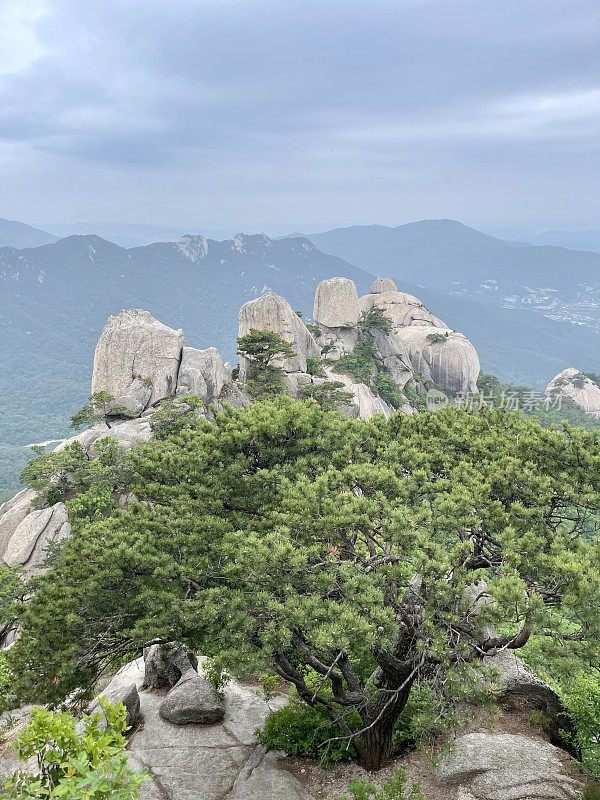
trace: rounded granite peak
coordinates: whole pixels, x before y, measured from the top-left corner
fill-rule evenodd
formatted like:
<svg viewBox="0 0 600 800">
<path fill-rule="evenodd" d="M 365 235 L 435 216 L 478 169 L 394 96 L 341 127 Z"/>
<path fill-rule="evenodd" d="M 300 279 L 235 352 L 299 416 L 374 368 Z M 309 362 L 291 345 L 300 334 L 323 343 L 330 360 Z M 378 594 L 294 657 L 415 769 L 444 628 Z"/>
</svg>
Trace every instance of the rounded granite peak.
<svg viewBox="0 0 600 800">
<path fill-rule="evenodd" d="M 388 292 L 398 292 L 397 287 L 394 281 L 390 278 L 386 278 L 378 277 L 371 285 L 369 291 L 372 294 L 376 294 Z"/>
</svg>

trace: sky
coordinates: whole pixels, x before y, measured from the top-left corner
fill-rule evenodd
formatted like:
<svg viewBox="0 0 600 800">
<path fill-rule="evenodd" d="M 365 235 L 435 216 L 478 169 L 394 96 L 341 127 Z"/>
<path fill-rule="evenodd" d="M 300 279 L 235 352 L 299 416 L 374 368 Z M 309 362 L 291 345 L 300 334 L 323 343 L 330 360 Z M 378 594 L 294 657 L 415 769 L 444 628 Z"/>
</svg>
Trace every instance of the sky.
<svg viewBox="0 0 600 800">
<path fill-rule="evenodd" d="M 183 226 L 198 232 L 217 228 L 267 232 L 313 231 L 351 224 L 398 224 L 425 218 L 454 218 L 475 226 L 598 227 L 600 159 L 600 3 L 591 0 L 202 0 L 0 0 L 0 216 L 33 224 L 98 221 Z"/>
</svg>

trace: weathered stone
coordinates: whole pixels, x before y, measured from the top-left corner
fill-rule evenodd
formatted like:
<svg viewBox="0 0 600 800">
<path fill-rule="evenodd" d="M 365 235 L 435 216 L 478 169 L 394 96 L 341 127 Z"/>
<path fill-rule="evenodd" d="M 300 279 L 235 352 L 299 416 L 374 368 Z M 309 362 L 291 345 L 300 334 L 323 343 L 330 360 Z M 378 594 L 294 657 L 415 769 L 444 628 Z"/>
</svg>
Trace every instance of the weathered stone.
<svg viewBox="0 0 600 800">
<path fill-rule="evenodd" d="M 136 378 L 132 381 L 127 389 L 116 399 L 115 406 L 118 412 L 121 406 L 126 412 L 133 416 L 137 416 L 145 410 L 150 402 L 152 395 L 152 387 L 148 382 Z"/>
<path fill-rule="evenodd" d="M 519 735 L 505 734 L 471 733 L 458 738 L 452 753 L 442 756 L 437 774 L 438 780 L 444 784 L 460 784 L 478 800 L 574 800 L 580 796 L 581 787 L 576 781 L 565 775 L 559 749 L 545 742 Z"/>
<path fill-rule="evenodd" d="M 327 380 L 343 382 L 343 388 L 341 391 L 351 392 L 353 397 L 349 402 L 350 412 L 352 416 L 358 417 L 367 420 L 379 412 L 388 418 L 395 411 L 382 398 L 374 394 L 369 387 L 361 383 L 355 383 L 350 377 L 343 374 L 335 373 L 329 369 L 325 369 Z"/>
<path fill-rule="evenodd" d="M 320 324 L 319 326 L 321 334 L 318 340 L 319 344 L 323 350 L 323 354 L 330 360 L 339 360 L 343 355 L 351 352 L 358 342 L 359 336 L 359 330 L 357 327 L 349 328 L 330 328 Z"/>
<path fill-rule="evenodd" d="M 372 283 L 369 290 L 371 294 L 378 294 L 388 292 L 398 292 L 396 285 L 392 279 L 379 277 Z"/>
<path fill-rule="evenodd" d="M 394 381 L 402 388 L 413 376 L 409 349 L 404 340 L 393 331 L 389 333 L 378 329 L 372 329 L 370 332 L 384 367 Z"/>
<path fill-rule="evenodd" d="M 39 571 L 44 560 L 49 543 L 56 543 L 70 534 L 70 528 L 66 506 L 61 501 L 50 508 L 31 511 L 18 526 L 9 541 L 4 556 L 4 562 L 9 566 L 22 566 L 28 571 Z"/>
<path fill-rule="evenodd" d="M 200 235 L 188 235 L 181 236 L 177 243 L 177 248 L 186 258 L 195 263 L 204 259 L 208 253 L 208 242 L 206 238 Z"/>
<path fill-rule="evenodd" d="M 273 292 L 268 292 L 260 297 L 244 304 L 241 308 L 239 314 L 239 337 L 246 336 L 252 329 L 273 331 L 277 333 L 285 340 L 291 344 L 296 356 L 277 362 L 286 372 L 306 372 L 306 359 L 311 356 L 318 355 L 320 351 L 311 333 L 290 306 L 286 300 Z M 248 363 L 247 359 L 240 358 L 240 382 L 245 380 Z"/>
<path fill-rule="evenodd" d="M 103 439 L 110 438 L 116 439 L 119 453 L 125 452 L 136 444 L 148 441 L 152 438 L 151 421 L 151 416 L 144 416 L 139 418 L 122 421 L 111 421 L 109 426 L 103 422 L 98 424 L 74 437 L 65 440 L 54 449 L 59 452 L 75 441 L 79 442 L 89 458 L 93 460 L 99 457 L 99 452 L 95 447 L 96 443 Z"/>
<path fill-rule="evenodd" d="M 130 728 L 137 722 L 140 712 L 140 699 L 137 687 L 135 683 L 132 683 L 102 692 L 99 698 L 95 700 L 86 710 L 86 714 L 91 715 L 98 713 L 103 714 L 102 708 L 100 704 L 100 698 L 106 699 L 113 705 L 121 703 L 125 706 L 126 712 L 126 724 Z M 106 725 L 106 717 L 104 721 Z"/>
<path fill-rule="evenodd" d="M 183 674 L 187 673 L 191 668 L 195 670 L 197 666 L 197 659 L 190 649 L 185 645 L 179 642 L 171 642 L 164 644 L 155 644 L 143 649 L 143 654 L 145 669 L 145 684 L 154 688 L 162 688 L 166 686 L 173 686 L 179 681 Z"/>
<path fill-rule="evenodd" d="M 423 382 L 432 381 L 454 397 L 458 397 L 477 392 L 476 382 L 479 375 L 480 367 L 478 356 L 473 346 L 466 337 L 459 333 L 443 328 L 436 328 L 417 326 L 403 328 L 399 328 L 396 333 L 404 342 L 408 348 L 414 371 L 422 376 Z"/>
<path fill-rule="evenodd" d="M 554 401 L 558 398 L 565 397 L 571 398 L 581 409 L 592 416 L 600 417 L 600 387 L 593 381 L 574 368 L 567 368 L 553 378 L 548 385 L 545 391 L 546 398 Z"/>
<path fill-rule="evenodd" d="M 375 294 L 370 294 L 360 297 L 359 306 L 361 314 L 370 310 L 375 307 L 380 308 L 395 327 L 420 326 L 429 326 L 443 328 L 447 327 L 442 321 L 431 313 L 420 300 L 409 294 L 396 291 L 388 291 Z"/>
<path fill-rule="evenodd" d="M 353 327 L 357 325 L 359 320 L 359 313 L 358 296 L 355 284 L 349 278 L 335 277 L 319 283 L 315 295 L 313 317 L 316 322 L 330 328 Z"/>
<path fill-rule="evenodd" d="M 157 320 L 148 312 L 138 309 L 129 309 L 110 317 L 104 328 L 95 351 L 92 385 L 92 393 L 104 391 L 118 399 L 125 393 L 136 378 L 151 382 L 150 405 L 156 404 L 159 400 L 175 393 L 182 349 L 187 343 L 181 330 L 175 331 Z"/>
<path fill-rule="evenodd" d="M 24 489 L 18 493 L 12 498 L 0 506 L 0 561 L 5 552 L 9 542 L 19 525 L 25 518 L 30 509 L 37 495 L 35 491 L 31 489 Z"/>
<path fill-rule="evenodd" d="M 193 669 L 189 669 L 171 690 L 161 704 L 159 711 L 162 718 L 177 725 L 198 724 L 213 724 L 222 720 L 225 712 L 224 706 L 218 695 L 216 688 L 202 677 Z"/>
<path fill-rule="evenodd" d="M 209 403 L 220 397 L 224 385 L 231 381 L 231 370 L 228 364 L 224 364 L 219 351 L 213 347 L 202 350 L 190 347 L 183 347 L 182 358 L 178 377 L 176 393 L 178 397 L 195 394 L 205 403 Z"/>
</svg>

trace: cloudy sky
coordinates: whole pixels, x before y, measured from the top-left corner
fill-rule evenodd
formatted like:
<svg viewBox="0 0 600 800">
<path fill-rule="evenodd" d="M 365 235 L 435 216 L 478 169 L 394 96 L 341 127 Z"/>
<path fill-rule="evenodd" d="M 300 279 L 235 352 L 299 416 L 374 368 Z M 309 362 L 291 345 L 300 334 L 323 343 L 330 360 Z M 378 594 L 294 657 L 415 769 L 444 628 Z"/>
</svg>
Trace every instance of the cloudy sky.
<svg viewBox="0 0 600 800">
<path fill-rule="evenodd" d="M 600 4 L 595 0 L 163 0 L 0 0 L 0 216 L 37 224 L 84 221 L 112 221 L 186 226 L 191 229 L 312 230 L 357 223 L 399 224 L 423 218 L 451 217 L 473 225 L 598 227 L 600 158 Z"/>
</svg>

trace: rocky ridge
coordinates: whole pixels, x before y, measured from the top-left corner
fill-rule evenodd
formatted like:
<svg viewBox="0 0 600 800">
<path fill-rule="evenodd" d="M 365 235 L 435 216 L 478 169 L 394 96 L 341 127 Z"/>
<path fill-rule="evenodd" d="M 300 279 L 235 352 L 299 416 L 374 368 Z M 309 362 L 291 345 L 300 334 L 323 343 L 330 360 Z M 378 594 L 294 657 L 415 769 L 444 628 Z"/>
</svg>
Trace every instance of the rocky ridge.
<svg viewBox="0 0 600 800">
<path fill-rule="evenodd" d="M 565 397 L 573 400 L 576 405 L 591 416 L 600 417 L 600 385 L 593 380 L 574 368 L 567 368 L 554 377 L 547 386 L 545 392 L 545 397 L 550 403 L 554 403 Z"/>
<path fill-rule="evenodd" d="M 253 329 L 274 331 L 291 344 L 296 355 L 281 361 L 287 391 L 296 398 L 302 386 L 338 380 L 352 397 L 345 410 L 351 415 L 368 419 L 378 412 L 390 416 L 395 409 L 367 385 L 356 381 L 351 375 L 335 372 L 335 362 L 352 351 L 365 336 L 373 343 L 377 365 L 404 390 L 408 387 L 421 394 L 434 385 L 452 398 L 474 392 L 480 364 L 474 347 L 463 335 L 448 328 L 414 296 L 398 291 L 392 280 L 380 277 L 372 284 L 369 295 L 359 297 L 354 282 L 341 276 L 319 282 L 314 301 L 314 322 L 309 328 L 284 298 L 270 291 L 242 306 L 239 313 L 239 337 Z M 95 350 L 91 392 L 105 393 L 115 398 L 115 417 L 108 423 L 102 422 L 58 445 L 58 451 L 77 440 L 91 460 L 98 457 L 94 444 L 105 437 L 114 437 L 121 452 L 152 437 L 152 416 L 163 399 L 196 394 L 206 407 L 212 404 L 217 408 L 227 404 L 237 408 L 253 400 L 245 389 L 249 363 L 242 355 L 238 378 L 233 380 L 231 367 L 214 347 L 199 349 L 189 346 L 182 330 L 169 328 L 143 309 L 128 309 L 108 319 Z M 0 507 L 0 559 L 10 566 L 22 566 L 28 574 L 40 570 L 47 545 L 70 533 L 65 504 L 58 503 L 50 509 L 32 510 L 36 493 L 26 488 Z M 388 331 L 362 325 L 363 315 L 375 308 L 381 309 L 393 327 Z M 309 359 L 322 359 L 323 376 L 309 374 Z M 202 258 L 202 243 L 185 241 L 181 246 L 195 247 L 196 258 Z M 413 414 L 414 408 L 406 399 L 400 409 Z"/>
</svg>

